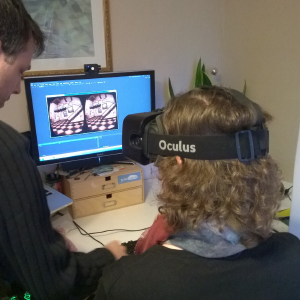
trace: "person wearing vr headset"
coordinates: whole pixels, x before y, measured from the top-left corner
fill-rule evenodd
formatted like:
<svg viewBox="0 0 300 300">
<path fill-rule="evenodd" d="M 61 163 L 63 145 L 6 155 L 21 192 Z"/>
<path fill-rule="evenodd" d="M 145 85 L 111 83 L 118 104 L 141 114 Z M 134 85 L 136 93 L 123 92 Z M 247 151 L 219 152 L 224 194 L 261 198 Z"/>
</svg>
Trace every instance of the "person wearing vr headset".
<svg viewBox="0 0 300 300">
<path fill-rule="evenodd" d="M 94 292 L 96 288 L 104 267 L 127 253 L 126 249 L 117 242 L 112 242 L 104 248 L 100 248 L 88 253 L 72 252 L 68 250 L 64 238 L 52 228 L 49 210 L 42 182 L 36 166 L 29 154 L 29 142 L 26 138 L 4 122 L 0 121 L 0 299 L 9 299 L 4 296 L 13 296 L 18 291 L 28 291 L 31 295 L 21 295 L 27 299 L 48 299 L 52 300 L 81 299 Z M 30 68 L 32 56 L 42 53 L 44 49 L 44 35 L 40 29 L 27 12 L 21 0 L 0 0 L 0 107 L 2 108 L 9 99 L 12 94 L 20 94 L 22 74 Z"/>
<path fill-rule="evenodd" d="M 162 186 L 158 197 L 160 214 L 150 229 L 141 236 L 136 245 L 136 255 L 124 257 L 112 265 L 106 267 L 100 280 L 95 299 L 257 299 L 300 299 L 299 281 L 300 267 L 300 242 L 298 238 L 288 233 L 276 233 L 272 231 L 272 222 L 275 218 L 279 206 L 281 181 L 280 171 L 276 163 L 268 153 L 268 130 L 265 124 L 273 118 L 253 102 L 237 91 L 214 86 L 197 88 L 170 100 L 163 113 L 152 113 L 154 116 L 144 128 L 141 135 L 143 158 L 136 157 L 138 162 L 156 160 Z M 138 148 L 138 143 L 127 142 L 126 133 L 122 148 L 130 157 Z M 132 124 L 139 115 L 132 115 L 123 125 L 123 132 L 136 132 Z M 151 112 L 142 119 L 150 120 Z M 140 119 L 135 124 L 143 124 Z"/>
</svg>

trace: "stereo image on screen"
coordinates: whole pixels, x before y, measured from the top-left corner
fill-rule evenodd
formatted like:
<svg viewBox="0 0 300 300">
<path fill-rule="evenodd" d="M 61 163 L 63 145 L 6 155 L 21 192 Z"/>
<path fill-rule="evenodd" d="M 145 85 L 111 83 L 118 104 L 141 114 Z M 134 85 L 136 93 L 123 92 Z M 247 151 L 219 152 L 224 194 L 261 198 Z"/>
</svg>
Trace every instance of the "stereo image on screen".
<svg viewBox="0 0 300 300">
<path fill-rule="evenodd" d="M 51 130 L 50 129 L 51 138 L 60 136 L 77 134 L 118 129 L 117 108 L 116 91 L 111 91 L 109 92 L 102 92 L 90 94 L 81 94 L 69 96 L 47 96 L 48 108 L 48 114 Z"/>
</svg>

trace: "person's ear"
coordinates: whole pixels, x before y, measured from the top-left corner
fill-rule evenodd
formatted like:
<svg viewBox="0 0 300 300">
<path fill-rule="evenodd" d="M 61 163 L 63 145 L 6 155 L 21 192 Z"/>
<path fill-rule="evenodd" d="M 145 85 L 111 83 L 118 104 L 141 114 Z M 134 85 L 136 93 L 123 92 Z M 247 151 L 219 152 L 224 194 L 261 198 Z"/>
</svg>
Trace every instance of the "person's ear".
<svg viewBox="0 0 300 300">
<path fill-rule="evenodd" d="M 176 160 L 178 165 L 181 166 L 183 162 L 181 157 L 177 156 L 176 155 Z"/>
</svg>

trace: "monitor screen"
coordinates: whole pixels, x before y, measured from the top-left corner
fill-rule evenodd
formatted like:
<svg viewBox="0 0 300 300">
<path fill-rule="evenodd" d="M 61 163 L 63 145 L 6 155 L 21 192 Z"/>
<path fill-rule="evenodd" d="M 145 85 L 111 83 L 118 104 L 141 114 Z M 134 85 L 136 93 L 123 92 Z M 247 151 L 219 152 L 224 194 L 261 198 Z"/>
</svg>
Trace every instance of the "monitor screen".
<svg viewBox="0 0 300 300">
<path fill-rule="evenodd" d="M 35 77 L 28 77 L 24 78 L 31 130 L 31 140 L 33 157 L 37 165 L 41 165 L 81 161 L 81 165 L 100 162 L 111 163 L 122 158 L 122 131 L 123 119 L 129 114 L 148 112 L 154 109 L 155 104 L 154 71 L 132 71 L 126 72 L 100 73 L 92 76 L 86 75 L 66 75 Z"/>
</svg>

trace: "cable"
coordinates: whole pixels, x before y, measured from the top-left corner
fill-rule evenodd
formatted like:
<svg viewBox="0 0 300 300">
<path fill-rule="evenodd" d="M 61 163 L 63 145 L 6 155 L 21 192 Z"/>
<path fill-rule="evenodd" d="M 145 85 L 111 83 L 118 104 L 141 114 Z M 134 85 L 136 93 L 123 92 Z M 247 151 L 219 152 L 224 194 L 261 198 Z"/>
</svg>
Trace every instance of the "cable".
<svg viewBox="0 0 300 300">
<path fill-rule="evenodd" d="M 86 234 L 84 234 L 89 236 L 94 240 L 99 243 L 104 247 L 104 244 L 96 239 L 88 233 L 74 221 L 73 222 L 81 234 L 84 235 L 80 230 L 84 231 Z"/>
<path fill-rule="evenodd" d="M 94 232 L 90 233 L 87 232 L 74 221 L 73 222 L 77 228 L 80 233 L 80 234 L 85 236 L 87 235 L 99 243 L 104 246 L 103 243 L 102 243 L 96 239 L 91 235 L 95 234 L 99 234 L 109 232 L 117 233 L 118 232 L 130 232 L 143 231 L 149 228 L 150 227 L 139 229 L 134 230 L 124 229 L 116 229 L 106 230 L 98 232 Z M 81 231 L 81 229 L 84 232 L 83 234 Z"/>
<path fill-rule="evenodd" d="M 289 192 L 290 194 L 290 189 L 291 189 L 294 187 L 292 186 L 284 190 L 284 195 L 286 196 L 292 201 L 291 197 L 290 199 L 290 195 Z"/>
<path fill-rule="evenodd" d="M 89 234 L 87 235 L 92 234 L 90 235 L 95 234 L 100 234 L 108 232 L 111 232 L 116 231 L 113 233 L 124 232 L 133 232 L 145 230 L 149 228 L 149 227 L 145 228 L 133 230 L 125 229 L 116 229 L 106 230 L 98 232 L 87 233 Z M 86 235 L 88 234 L 84 234 L 82 235 Z"/>
<path fill-rule="evenodd" d="M 289 195 L 290 188 L 291 189 L 294 187 L 292 186 L 284 190 L 284 195 Z"/>
<path fill-rule="evenodd" d="M 66 177 L 68 179 L 75 178 L 85 173 L 87 173 L 91 171 L 89 170 L 85 170 L 85 167 L 81 167 L 83 168 L 80 168 L 70 172 L 69 173 Z"/>
</svg>

